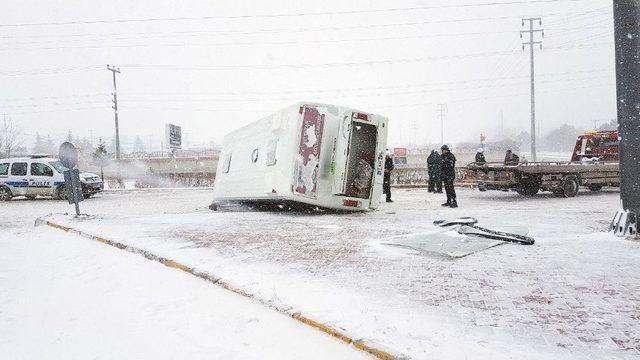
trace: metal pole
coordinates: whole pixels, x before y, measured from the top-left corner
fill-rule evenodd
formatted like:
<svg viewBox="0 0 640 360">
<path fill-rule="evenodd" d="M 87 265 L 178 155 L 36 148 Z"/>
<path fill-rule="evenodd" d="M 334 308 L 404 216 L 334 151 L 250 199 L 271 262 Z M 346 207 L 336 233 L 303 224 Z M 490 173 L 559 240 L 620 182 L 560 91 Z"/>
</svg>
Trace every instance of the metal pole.
<svg viewBox="0 0 640 360">
<path fill-rule="evenodd" d="M 112 72 L 113 80 L 113 86 L 114 90 L 113 95 L 113 104 L 112 108 L 114 109 L 115 129 L 116 151 L 117 173 L 118 183 L 122 186 L 121 172 L 120 165 L 121 153 L 120 146 L 119 131 L 118 108 L 117 92 L 116 73 L 120 74 L 120 69 L 118 68 L 107 65 L 107 69 Z"/>
<path fill-rule="evenodd" d="M 615 48 L 616 62 L 617 102 L 618 125 L 620 140 L 621 198 L 624 210 L 632 211 L 636 216 L 640 215 L 640 78 L 640 22 L 640 0 L 614 0 L 614 7 Z"/>
<path fill-rule="evenodd" d="M 76 215 L 79 216 L 80 216 L 80 212 L 79 203 L 76 198 L 75 202 L 74 200 Z"/>
<path fill-rule="evenodd" d="M 441 124 L 441 145 L 445 144 L 444 143 L 444 118 L 441 114 L 440 116 Z"/>
<path fill-rule="evenodd" d="M 530 109 L 531 117 L 531 151 L 532 161 L 537 161 L 536 146 L 536 137 L 535 114 L 535 78 L 534 55 L 534 50 L 533 45 L 530 45 L 530 98 L 531 104 L 530 102 L 531 111 Z M 533 36 L 533 21 L 530 21 L 530 33 L 529 31 L 530 39 L 530 43 L 532 44 L 534 39 Z"/>
<path fill-rule="evenodd" d="M 531 109 L 530 108 L 531 115 L 531 131 L 530 135 L 531 143 L 531 151 L 532 161 L 537 161 L 536 144 L 536 127 L 535 104 L 535 66 L 534 68 L 535 58 L 534 45 L 538 45 L 542 48 L 542 41 L 534 41 L 534 34 L 539 31 L 544 37 L 544 31 L 541 29 L 534 29 L 534 21 L 538 21 L 541 26 L 541 18 L 527 18 L 522 20 L 523 27 L 526 20 L 529 22 L 529 30 L 521 30 L 520 34 L 521 38 L 523 33 L 528 33 L 529 37 L 529 41 L 523 44 L 523 51 L 525 45 L 529 45 L 530 55 L 530 87 Z"/>
<path fill-rule="evenodd" d="M 117 92 L 116 73 L 120 73 L 119 68 L 113 67 L 107 65 L 107 69 L 112 72 L 113 80 L 113 101 L 112 99 L 113 104 L 112 108 L 114 109 L 115 127 L 116 139 L 115 137 L 116 143 L 116 159 L 119 161 L 121 158 L 120 144 L 119 133 L 118 107 L 117 96 Z"/>
<path fill-rule="evenodd" d="M 439 103 L 441 104 L 437 104 L 437 114 L 440 120 L 441 124 L 441 145 L 444 145 L 444 118 L 446 117 L 447 109 L 447 104 L 445 103 Z"/>
</svg>

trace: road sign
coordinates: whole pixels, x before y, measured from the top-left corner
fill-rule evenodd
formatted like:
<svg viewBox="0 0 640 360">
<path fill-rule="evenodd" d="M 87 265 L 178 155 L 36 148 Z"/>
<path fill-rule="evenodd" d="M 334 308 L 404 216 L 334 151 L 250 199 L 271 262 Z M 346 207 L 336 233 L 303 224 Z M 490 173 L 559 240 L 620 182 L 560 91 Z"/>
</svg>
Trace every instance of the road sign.
<svg viewBox="0 0 640 360">
<path fill-rule="evenodd" d="M 168 145 L 171 149 L 180 149 L 182 144 L 181 127 L 176 125 L 170 124 L 166 124 L 165 133 L 166 137 L 166 141 Z"/>
<path fill-rule="evenodd" d="M 77 151 L 75 147 L 71 142 L 65 142 L 60 145 L 59 151 L 59 157 L 61 162 L 65 167 L 69 169 L 73 169 L 77 164 L 78 155 Z"/>
</svg>

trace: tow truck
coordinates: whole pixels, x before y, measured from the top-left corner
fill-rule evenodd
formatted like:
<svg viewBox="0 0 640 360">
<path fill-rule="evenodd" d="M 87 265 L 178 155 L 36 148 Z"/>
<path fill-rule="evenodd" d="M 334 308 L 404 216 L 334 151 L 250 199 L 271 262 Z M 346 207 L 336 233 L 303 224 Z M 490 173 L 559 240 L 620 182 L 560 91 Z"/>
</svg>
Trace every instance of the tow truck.
<svg viewBox="0 0 640 360">
<path fill-rule="evenodd" d="M 469 163 L 465 169 L 465 176 L 467 180 L 473 179 L 480 191 L 494 190 L 513 191 L 525 196 L 533 196 L 542 191 L 548 191 L 559 197 L 573 197 L 577 195 L 581 187 L 585 187 L 592 191 L 599 191 L 604 187 L 620 187 L 619 148 L 619 139 L 617 131 L 590 131 L 578 137 L 570 161 L 566 162 L 524 162 L 514 165 L 506 165 L 502 163 Z"/>
</svg>

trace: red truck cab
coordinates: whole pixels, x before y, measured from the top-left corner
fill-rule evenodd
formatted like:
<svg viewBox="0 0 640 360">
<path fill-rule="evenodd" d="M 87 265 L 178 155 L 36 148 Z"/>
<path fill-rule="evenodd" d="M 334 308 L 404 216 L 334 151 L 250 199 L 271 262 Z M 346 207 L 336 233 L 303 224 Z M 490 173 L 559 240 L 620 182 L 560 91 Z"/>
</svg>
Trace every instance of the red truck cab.
<svg viewBox="0 0 640 360">
<path fill-rule="evenodd" d="M 572 162 L 581 161 L 584 159 L 590 159 L 602 161 L 619 161 L 619 136 L 617 131 L 590 131 L 578 137 L 576 143 L 571 160 Z"/>
</svg>

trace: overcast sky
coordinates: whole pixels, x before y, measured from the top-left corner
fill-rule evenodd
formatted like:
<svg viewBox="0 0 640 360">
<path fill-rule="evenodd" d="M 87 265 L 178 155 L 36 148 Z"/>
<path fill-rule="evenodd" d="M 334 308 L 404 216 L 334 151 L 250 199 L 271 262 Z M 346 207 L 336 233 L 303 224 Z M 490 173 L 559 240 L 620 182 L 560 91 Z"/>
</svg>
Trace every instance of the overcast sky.
<svg viewBox="0 0 640 360">
<path fill-rule="evenodd" d="M 105 64 L 115 64 L 123 71 L 118 77 L 121 136 L 131 139 L 138 135 L 158 149 L 167 122 L 182 125 L 189 144 L 220 142 L 225 133 L 298 101 L 325 102 L 348 106 L 389 116 L 391 145 L 440 141 L 440 124 L 436 117 L 436 104 L 448 104 L 444 142 L 476 140 L 483 131 L 491 141 L 509 133 L 529 129 L 529 54 L 522 51 L 520 35 L 522 17 L 542 17 L 545 34 L 542 50 L 536 49 L 537 113 L 542 133 L 565 122 L 585 129 L 615 116 L 615 87 L 612 6 L 609 0 L 512 1 L 508 0 L 369 1 L 354 0 L 294 1 L 195 1 L 123 0 L 101 1 L 53 0 L 2 0 L 0 15 L 0 111 L 22 126 L 28 146 L 36 132 L 62 138 L 70 128 L 78 136 L 113 138 L 114 128 L 111 104 L 112 80 Z"/>
</svg>

